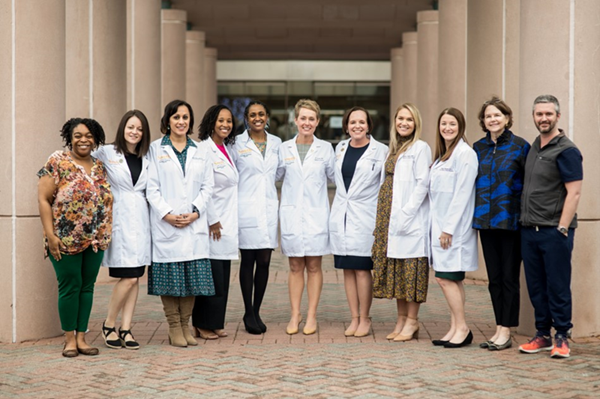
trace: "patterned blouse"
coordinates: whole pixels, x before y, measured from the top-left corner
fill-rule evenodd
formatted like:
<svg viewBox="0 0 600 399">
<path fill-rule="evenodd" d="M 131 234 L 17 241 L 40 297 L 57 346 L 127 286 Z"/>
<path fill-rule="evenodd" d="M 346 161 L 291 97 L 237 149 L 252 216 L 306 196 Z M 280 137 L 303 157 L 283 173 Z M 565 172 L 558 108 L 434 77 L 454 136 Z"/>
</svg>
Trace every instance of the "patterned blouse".
<svg viewBox="0 0 600 399">
<path fill-rule="evenodd" d="M 110 243 L 112 228 L 112 210 L 113 198 L 103 163 L 99 160 L 93 159 L 94 163 L 89 176 L 85 171 L 83 167 L 76 164 L 68 151 L 56 151 L 49 158 L 46 164 L 36 175 L 40 178 L 47 175 L 53 178 L 57 188 L 52 205 L 53 220 L 55 233 L 66 247 L 65 254 L 70 255 L 81 253 L 91 245 L 94 251 L 106 249 Z M 44 236 L 44 245 L 45 257 L 48 257 L 48 242 Z"/>
</svg>

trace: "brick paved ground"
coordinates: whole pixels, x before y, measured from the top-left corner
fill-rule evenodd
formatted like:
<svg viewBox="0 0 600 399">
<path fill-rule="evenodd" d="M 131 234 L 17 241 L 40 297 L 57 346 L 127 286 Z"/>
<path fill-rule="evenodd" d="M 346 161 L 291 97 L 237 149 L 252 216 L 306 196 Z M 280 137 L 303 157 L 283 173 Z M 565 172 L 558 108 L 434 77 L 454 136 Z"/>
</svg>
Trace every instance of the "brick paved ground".
<svg viewBox="0 0 600 399">
<path fill-rule="evenodd" d="M 388 398 L 405 397 L 432 398 L 460 397 L 466 398 L 600 398 L 600 339 L 590 339 L 572 344 L 572 358 L 563 360 L 550 359 L 548 354 L 520 355 L 515 347 L 501 352 L 490 352 L 474 346 L 455 350 L 433 347 L 429 339 L 442 337 L 448 327 L 448 310 L 440 290 L 435 283 L 431 284 L 428 299 L 420 314 L 421 334 L 418 340 L 405 343 L 388 343 L 385 338 L 395 325 L 395 303 L 385 300 L 375 300 L 373 306 L 374 333 L 366 338 L 344 338 L 343 332 L 350 317 L 343 290 L 342 275 L 333 269 L 331 256 L 324 259 L 325 281 L 319 312 L 319 332 L 312 336 L 284 334 L 289 315 L 287 294 L 287 260 L 276 250 L 262 317 L 270 330 L 258 337 L 247 334 L 240 323 L 243 310 L 236 273 L 232 277 L 226 329 L 231 337 L 214 341 L 201 341 L 199 347 L 175 348 L 167 344 L 167 328 L 159 298 L 145 295 L 146 285 L 142 286 L 133 332 L 143 346 L 139 351 L 113 350 L 104 347 L 100 331 L 112 285 L 98 285 L 88 340 L 101 347 L 100 357 L 61 358 L 62 337 L 17 344 L 0 344 L 0 397 L 39 398 L 235 398 L 258 397 L 273 398 L 311 396 L 317 398 L 340 397 Z M 486 285 L 471 281 L 467 286 L 467 317 L 478 344 L 493 333 L 493 318 Z M 515 340 L 521 344 L 527 338 L 516 335 Z"/>
</svg>

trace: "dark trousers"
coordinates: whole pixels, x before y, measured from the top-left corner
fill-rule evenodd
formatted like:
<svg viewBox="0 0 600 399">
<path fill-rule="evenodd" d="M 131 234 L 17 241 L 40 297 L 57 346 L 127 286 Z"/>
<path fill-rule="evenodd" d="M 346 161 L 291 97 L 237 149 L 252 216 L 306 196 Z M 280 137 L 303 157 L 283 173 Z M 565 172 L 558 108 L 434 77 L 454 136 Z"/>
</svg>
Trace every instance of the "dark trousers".
<svg viewBox="0 0 600 399">
<path fill-rule="evenodd" d="M 222 329 L 224 328 L 229 288 L 231 268 L 231 260 L 220 260 L 210 259 L 215 291 L 215 296 L 196 296 L 192 317 L 192 325 L 195 327 L 209 330 Z"/>
<path fill-rule="evenodd" d="M 519 318 L 520 292 L 521 239 L 520 231 L 500 230 L 480 230 L 480 236 L 489 282 L 489 289 L 497 325 L 505 327 L 518 327 Z"/>
<path fill-rule="evenodd" d="M 566 334 L 572 327 L 571 319 L 572 315 L 571 280 L 571 257 L 574 239 L 574 229 L 570 229 L 567 238 L 554 227 L 528 227 L 522 229 L 522 254 L 527 285 L 531 302 L 534 308 L 537 332 L 549 337 L 551 327 L 555 328 L 557 334 Z"/>
</svg>

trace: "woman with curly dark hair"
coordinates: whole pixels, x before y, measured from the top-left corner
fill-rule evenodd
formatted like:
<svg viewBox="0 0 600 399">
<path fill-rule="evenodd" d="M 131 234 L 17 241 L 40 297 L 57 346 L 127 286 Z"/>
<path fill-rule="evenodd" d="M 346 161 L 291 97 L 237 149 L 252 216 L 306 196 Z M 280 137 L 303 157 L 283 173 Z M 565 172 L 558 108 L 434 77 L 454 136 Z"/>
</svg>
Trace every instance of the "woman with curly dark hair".
<svg viewBox="0 0 600 399">
<path fill-rule="evenodd" d="M 227 147 L 235 142 L 235 124 L 231 110 L 223 105 L 214 105 L 207 110 L 200 125 L 199 132 L 199 137 L 203 144 L 207 145 L 214 176 L 214 187 L 212 196 L 207 204 L 207 211 L 210 240 L 209 244 L 210 260 L 215 290 L 215 296 L 196 296 L 192 321 L 197 337 L 204 339 L 215 339 L 229 335 L 224 330 L 225 318 L 229 287 L 231 260 L 238 260 L 238 244 L 237 195 L 238 173 Z"/>
<path fill-rule="evenodd" d="M 86 118 L 72 118 L 66 122 L 61 130 L 61 135 L 68 150 L 53 152 L 45 165 L 37 174 L 39 178 L 38 193 L 39 210 L 44 232 L 45 256 L 49 256 L 56 272 L 59 293 L 58 308 L 62 328 L 65 332 L 66 342 L 61 355 L 74 358 L 80 354 L 93 356 L 99 353 L 98 349 L 87 344 L 85 338 L 92 306 L 94 286 L 104 253 L 111 239 L 112 213 L 113 199 L 103 163 L 92 157 L 92 151 L 99 145 L 104 144 L 105 136 L 103 129 L 95 120 Z"/>
</svg>

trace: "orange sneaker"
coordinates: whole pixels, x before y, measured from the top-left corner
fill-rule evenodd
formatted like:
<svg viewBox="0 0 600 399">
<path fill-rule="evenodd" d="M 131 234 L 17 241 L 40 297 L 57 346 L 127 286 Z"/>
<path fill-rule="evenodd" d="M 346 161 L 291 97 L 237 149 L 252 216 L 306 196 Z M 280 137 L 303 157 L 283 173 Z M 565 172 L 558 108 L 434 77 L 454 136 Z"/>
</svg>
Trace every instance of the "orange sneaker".
<svg viewBox="0 0 600 399">
<path fill-rule="evenodd" d="M 551 337 L 544 336 L 540 335 L 536 335 L 527 343 L 519 346 L 519 351 L 526 353 L 537 353 L 541 351 L 549 351 L 553 349 L 553 346 Z"/>
<path fill-rule="evenodd" d="M 551 352 L 551 358 L 566 358 L 570 357 L 570 350 L 567 337 L 561 334 L 562 335 L 556 335 L 555 340 L 555 345 Z"/>
</svg>

